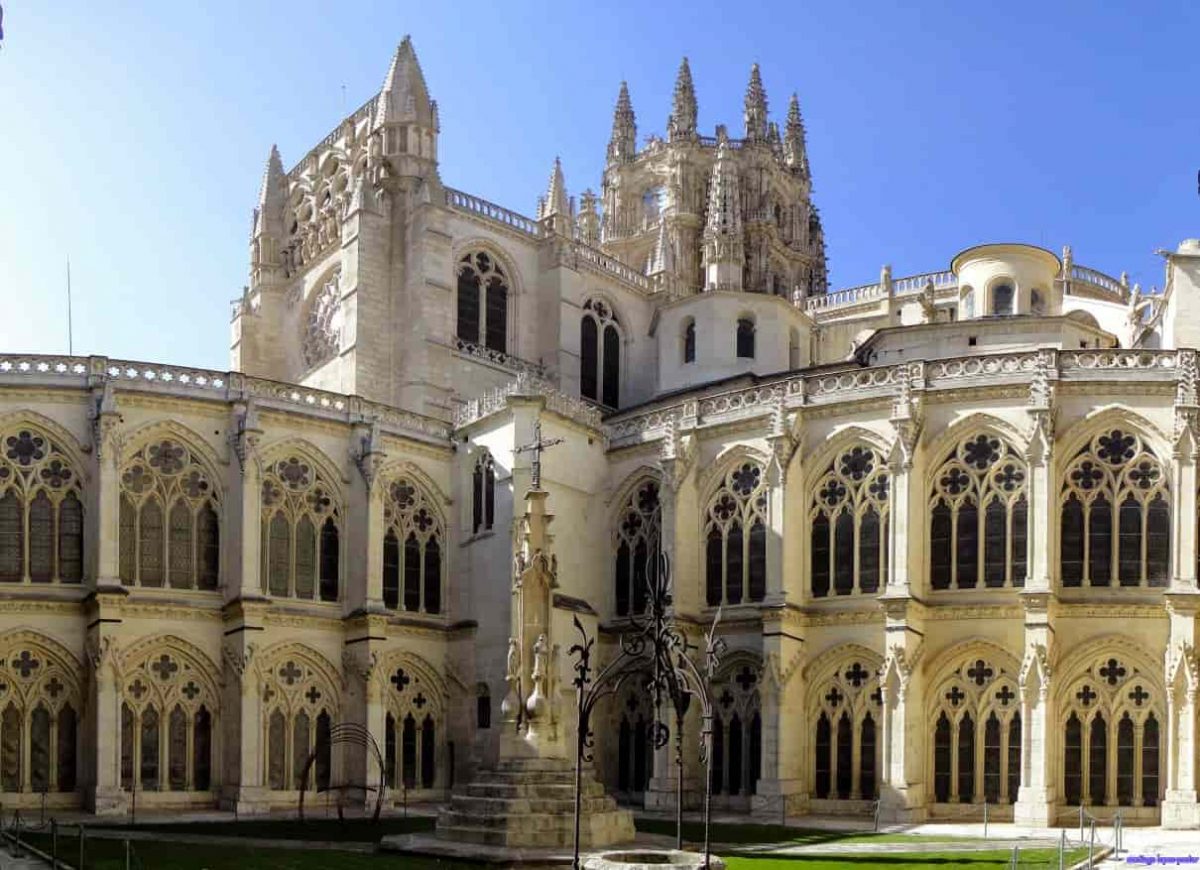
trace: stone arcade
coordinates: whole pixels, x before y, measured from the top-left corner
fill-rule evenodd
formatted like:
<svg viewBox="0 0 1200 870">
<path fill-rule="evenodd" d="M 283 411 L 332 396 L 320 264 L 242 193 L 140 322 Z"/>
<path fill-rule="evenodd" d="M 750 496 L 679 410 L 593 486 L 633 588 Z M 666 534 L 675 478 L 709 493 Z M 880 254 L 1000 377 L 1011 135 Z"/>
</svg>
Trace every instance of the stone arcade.
<svg viewBox="0 0 1200 870">
<path fill-rule="evenodd" d="M 0 801 L 123 812 L 133 796 L 145 807 L 235 807 L 244 814 L 293 805 L 310 755 L 316 788 L 385 779 L 390 801 L 459 798 L 446 814 L 472 813 L 470 787 L 522 757 L 562 758 L 572 744 L 572 689 L 561 624 L 578 615 L 606 655 L 626 617 L 643 606 L 646 557 L 662 548 L 674 564 L 676 614 L 699 634 L 720 605 L 729 652 L 717 677 L 714 786 L 719 810 L 864 814 L 878 795 L 885 819 L 960 818 L 982 809 L 1036 824 L 1068 818 L 1076 806 L 1174 826 L 1197 826 L 1197 352 L 1200 342 L 1200 241 L 1165 255 L 1165 288 L 1156 294 L 1028 244 L 986 244 L 961 252 L 939 270 L 831 291 L 798 99 L 776 124 L 757 67 L 751 70 L 741 124 L 702 135 L 688 62 L 683 62 L 663 135 L 638 140 L 633 95 L 620 86 L 600 191 L 571 196 L 557 161 L 533 219 L 444 185 L 438 168 L 438 112 L 407 38 L 376 93 L 287 171 L 272 148 L 252 220 L 249 285 L 233 307 L 230 373 L 91 357 L 0 356 Z M 621 802 L 663 808 L 675 801 L 669 753 L 649 746 L 650 701 L 631 688 L 598 721 L 595 775 Z M 379 743 L 387 769 L 326 737 L 338 722 L 363 723 Z M 543 455 L 540 487 L 533 480 L 534 432 L 563 442 Z M 688 803 L 698 802 L 701 769 L 687 769 Z"/>
</svg>

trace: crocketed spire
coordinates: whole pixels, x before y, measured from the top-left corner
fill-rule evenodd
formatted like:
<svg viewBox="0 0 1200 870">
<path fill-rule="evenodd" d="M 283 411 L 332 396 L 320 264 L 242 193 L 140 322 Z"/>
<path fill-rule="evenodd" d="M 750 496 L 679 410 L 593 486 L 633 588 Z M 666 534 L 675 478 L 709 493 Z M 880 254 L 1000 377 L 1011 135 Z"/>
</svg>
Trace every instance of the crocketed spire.
<svg viewBox="0 0 1200 870">
<path fill-rule="evenodd" d="M 727 137 L 721 135 L 710 181 L 704 240 L 705 278 L 708 289 L 741 290 L 745 252 L 738 170 L 731 155 Z"/>
<path fill-rule="evenodd" d="M 560 159 L 556 157 L 550 176 L 546 195 L 539 200 L 538 219 L 550 221 L 555 231 L 565 235 L 570 235 L 573 222 L 571 205 L 567 195 L 565 181 Z"/>
<path fill-rule="evenodd" d="M 806 134 L 801 114 L 797 95 L 793 93 L 790 100 L 784 135 L 784 157 L 786 165 L 805 177 L 809 177 L 809 167 L 806 146 Z"/>
<path fill-rule="evenodd" d="M 272 223 L 280 216 L 286 193 L 286 179 L 277 145 L 272 145 L 261 182 L 254 215 L 254 234 L 259 235 L 273 231 Z"/>
<path fill-rule="evenodd" d="M 766 139 L 767 134 L 767 118 L 768 114 L 767 99 L 761 79 L 759 67 L 756 63 L 752 65 L 750 78 L 745 97 L 745 135 L 747 139 L 756 140 Z"/>
<path fill-rule="evenodd" d="M 436 105 L 431 99 L 410 37 L 406 35 L 396 50 L 379 95 L 374 122 L 376 128 L 390 122 L 412 122 L 436 129 Z"/>
<path fill-rule="evenodd" d="M 610 162 L 618 162 L 632 159 L 636 153 L 636 122 L 626 81 L 622 81 L 614 114 L 612 133 L 608 149 L 608 158 Z"/>
<path fill-rule="evenodd" d="M 680 65 L 674 89 L 672 113 L 668 120 L 668 137 L 670 141 L 694 136 L 696 132 L 698 110 L 694 87 L 688 60 L 685 55 Z"/>
</svg>

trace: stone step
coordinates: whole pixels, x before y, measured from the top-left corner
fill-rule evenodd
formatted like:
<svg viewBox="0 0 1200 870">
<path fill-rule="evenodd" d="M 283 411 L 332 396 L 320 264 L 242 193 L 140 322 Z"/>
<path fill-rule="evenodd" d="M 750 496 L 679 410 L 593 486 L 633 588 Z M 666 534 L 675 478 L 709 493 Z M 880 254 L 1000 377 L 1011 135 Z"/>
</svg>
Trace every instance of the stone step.
<svg viewBox="0 0 1200 870">
<path fill-rule="evenodd" d="M 481 815 L 504 815 L 533 813 L 573 815 L 574 807 L 574 800 L 549 799 L 533 797 L 527 798 L 503 798 L 463 795 L 456 794 L 451 797 L 451 808 L 457 812 Z M 581 796 L 581 808 L 584 813 L 612 811 L 616 809 L 615 801 L 606 795 Z"/>
<path fill-rule="evenodd" d="M 471 782 L 467 784 L 464 793 L 469 796 L 499 798 L 527 798 L 558 799 L 562 800 L 573 799 L 574 793 L 574 785 L 537 785 L 514 782 L 504 783 Z M 580 792 L 587 797 L 598 796 L 605 793 L 603 786 L 595 782 L 583 784 Z"/>
<path fill-rule="evenodd" d="M 531 847 L 543 847 L 548 848 L 570 846 L 573 842 L 573 834 L 565 831 L 542 831 L 525 833 L 518 839 L 511 836 L 504 830 L 480 828 L 463 825 L 458 825 L 439 829 L 439 838 L 444 839 L 499 847 L 517 845 Z"/>
</svg>

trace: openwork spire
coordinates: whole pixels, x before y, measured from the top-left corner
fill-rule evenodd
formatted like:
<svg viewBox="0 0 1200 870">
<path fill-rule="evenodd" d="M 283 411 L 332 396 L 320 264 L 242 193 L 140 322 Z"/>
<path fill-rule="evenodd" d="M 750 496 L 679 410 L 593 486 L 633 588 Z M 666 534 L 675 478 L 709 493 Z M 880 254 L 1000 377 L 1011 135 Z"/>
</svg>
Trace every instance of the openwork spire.
<svg viewBox="0 0 1200 870">
<path fill-rule="evenodd" d="M 809 166 L 806 148 L 806 134 L 801 114 L 797 95 L 793 93 L 790 100 L 784 135 L 784 157 L 786 165 L 805 177 L 809 177 Z"/>
<path fill-rule="evenodd" d="M 759 65 L 756 63 L 752 65 L 750 79 L 746 92 L 744 117 L 745 121 L 745 135 L 747 139 L 758 140 L 767 138 L 767 117 L 768 113 L 767 100 L 760 74 Z"/>
<path fill-rule="evenodd" d="M 684 57 L 679 68 L 674 90 L 672 113 L 668 121 L 668 136 L 670 141 L 691 137 L 696 135 L 698 107 L 688 59 Z"/>
<path fill-rule="evenodd" d="M 658 232 L 654 254 L 649 273 L 653 274 L 674 272 L 674 250 L 670 241 L 665 217 L 660 217 Z"/>
<path fill-rule="evenodd" d="M 614 114 L 612 133 L 608 149 L 608 158 L 611 163 L 632 159 L 636 152 L 636 122 L 626 82 L 622 81 Z"/>
<path fill-rule="evenodd" d="M 718 145 L 717 158 L 714 165 L 711 177 L 705 236 L 740 236 L 742 231 L 742 218 L 740 205 L 739 184 L 737 168 L 731 156 L 727 140 L 722 139 Z"/>
</svg>

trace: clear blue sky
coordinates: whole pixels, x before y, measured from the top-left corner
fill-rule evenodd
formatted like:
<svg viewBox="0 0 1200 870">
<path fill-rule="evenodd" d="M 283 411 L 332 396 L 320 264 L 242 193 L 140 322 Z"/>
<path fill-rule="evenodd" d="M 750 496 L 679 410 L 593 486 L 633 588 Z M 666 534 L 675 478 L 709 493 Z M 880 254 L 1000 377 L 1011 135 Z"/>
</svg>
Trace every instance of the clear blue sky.
<svg viewBox="0 0 1200 870">
<path fill-rule="evenodd" d="M 1191 2 L 819 3 L 606 2 L 562 5 L 510 2 L 124 2 L 3 0 L 5 39 L 0 55 L 0 304 L 0 352 L 66 352 L 65 259 L 70 252 L 74 284 L 76 352 L 224 368 L 228 366 L 229 303 L 246 281 L 250 213 L 269 147 L 277 142 L 288 167 L 380 85 L 397 42 L 410 32 L 441 115 L 441 172 L 445 182 L 530 214 L 558 153 L 572 194 L 598 185 L 618 83 L 629 82 L 641 136 L 663 132 L 679 58 L 691 58 L 704 133 L 721 121 L 738 130 L 749 65 L 760 62 L 774 119 L 782 119 L 791 90 L 799 92 L 835 288 L 874 280 L 886 261 L 898 275 L 945 267 L 956 251 L 983 241 L 1022 240 L 1057 249 L 1071 243 L 1079 262 L 1150 285 L 1161 283 L 1162 263 L 1151 252 L 1200 233 L 1195 175 L 1200 163 L 1200 4 Z"/>
</svg>

